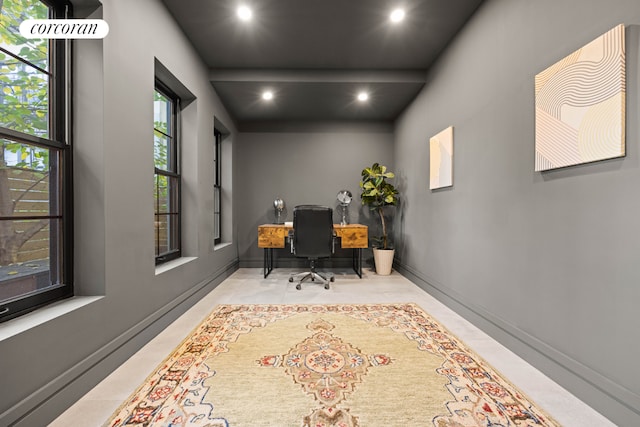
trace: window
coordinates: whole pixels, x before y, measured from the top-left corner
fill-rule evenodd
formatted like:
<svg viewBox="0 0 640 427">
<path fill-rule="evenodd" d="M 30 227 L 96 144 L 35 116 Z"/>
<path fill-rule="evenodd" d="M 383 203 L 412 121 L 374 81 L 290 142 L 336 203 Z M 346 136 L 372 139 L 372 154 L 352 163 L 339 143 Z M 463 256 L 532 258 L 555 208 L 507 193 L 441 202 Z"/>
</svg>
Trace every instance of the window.
<svg viewBox="0 0 640 427">
<path fill-rule="evenodd" d="M 155 250 L 156 264 L 160 264 L 181 256 L 181 201 L 180 152 L 178 123 L 179 101 L 176 95 L 160 82 L 157 80 L 154 95 L 154 152 L 155 172 L 154 176 L 155 234 Z"/>
<path fill-rule="evenodd" d="M 220 244 L 222 240 L 221 237 L 221 194 L 222 190 L 221 183 L 221 164 L 222 138 L 222 134 L 218 129 L 214 129 L 214 244 Z"/>
<path fill-rule="evenodd" d="M 16 0 L 0 1 L 0 321 L 8 320 L 50 302 L 72 295 L 72 214 L 71 143 L 69 136 L 70 106 L 68 82 L 70 78 L 70 42 L 65 40 L 25 39 L 19 33 L 19 24 L 27 19 L 69 18 L 69 9 L 64 1 Z"/>
</svg>

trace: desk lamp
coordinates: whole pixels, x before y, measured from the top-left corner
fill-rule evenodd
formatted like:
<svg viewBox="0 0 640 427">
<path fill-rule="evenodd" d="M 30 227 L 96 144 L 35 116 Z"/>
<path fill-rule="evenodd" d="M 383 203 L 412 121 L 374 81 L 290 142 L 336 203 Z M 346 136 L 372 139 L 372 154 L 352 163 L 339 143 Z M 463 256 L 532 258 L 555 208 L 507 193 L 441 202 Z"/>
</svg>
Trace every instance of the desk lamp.
<svg viewBox="0 0 640 427">
<path fill-rule="evenodd" d="M 281 215 L 285 208 L 285 202 L 280 198 L 276 198 L 273 203 L 276 213 L 276 223 L 278 224 L 282 224 Z"/>
<path fill-rule="evenodd" d="M 347 209 L 352 200 L 352 193 L 347 190 L 342 190 L 337 193 L 337 198 L 342 208 L 342 216 L 341 225 L 348 225 L 347 216 Z"/>
</svg>

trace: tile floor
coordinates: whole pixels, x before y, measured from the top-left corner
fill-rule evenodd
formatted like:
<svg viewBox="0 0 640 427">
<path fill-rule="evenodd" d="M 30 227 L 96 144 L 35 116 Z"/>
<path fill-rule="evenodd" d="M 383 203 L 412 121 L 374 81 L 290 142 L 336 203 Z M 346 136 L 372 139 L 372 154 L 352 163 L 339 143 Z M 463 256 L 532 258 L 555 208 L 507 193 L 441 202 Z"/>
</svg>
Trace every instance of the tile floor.
<svg viewBox="0 0 640 427">
<path fill-rule="evenodd" d="M 287 304 L 302 303 L 310 304 L 337 303 L 378 303 L 413 302 L 418 304 L 505 376 L 562 425 L 569 427 L 606 427 L 615 425 L 554 382 L 402 276 L 394 271 L 391 276 L 378 276 L 368 270 L 364 270 L 363 279 L 359 279 L 353 272 L 336 270 L 336 279 L 329 291 L 316 284 L 304 284 L 301 291 L 297 291 L 294 284 L 287 281 L 290 269 L 274 269 L 270 276 L 264 280 L 260 269 L 240 269 L 211 292 L 49 425 L 53 427 L 84 427 L 101 426 L 127 397 L 140 385 L 153 370 L 184 338 L 195 327 L 206 317 L 215 305 L 222 303 L 236 304 L 243 303 Z"/>
</svg>

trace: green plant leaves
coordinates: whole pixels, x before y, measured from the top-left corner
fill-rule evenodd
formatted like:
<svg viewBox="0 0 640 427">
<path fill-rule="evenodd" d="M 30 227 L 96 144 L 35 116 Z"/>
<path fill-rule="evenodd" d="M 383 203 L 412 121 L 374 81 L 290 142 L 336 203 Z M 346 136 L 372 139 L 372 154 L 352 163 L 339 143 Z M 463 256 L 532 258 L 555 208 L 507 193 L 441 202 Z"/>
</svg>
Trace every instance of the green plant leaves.
<svg viewBox="0 0 640 427">
<path fill-rule="evenodd" d="M 375 162 L 371 167 L 367 167 L 362 170 L 360 183 L 362 204 L 368 206 L 372 211 L 376 211 L 380 219 L 382 227 L 382 236 L 373 238 L 374 245 L 379 246 L 385 249 L 388 248 L 388 236 L 383 211 L 383 207 L 397 205 L 398 197 L 398 190 L 390 183 L 387 180 L 395 177 L 394 173 L 387 170 L 387 167 Z"/>
<path fill-rule="evenodd" d="M 364 168 L 361 174 L 362 178 L 360 185 L 362 191 L 361 195 L 362 203 L 369 206 L 374 209 L 388 205 L 396 205 L 398 192 L 392 184 L 385 180 L 395 177 L 394 173 L 388 171 L 386 166 L 375 163 L 370 167 Z"/>
</svg>

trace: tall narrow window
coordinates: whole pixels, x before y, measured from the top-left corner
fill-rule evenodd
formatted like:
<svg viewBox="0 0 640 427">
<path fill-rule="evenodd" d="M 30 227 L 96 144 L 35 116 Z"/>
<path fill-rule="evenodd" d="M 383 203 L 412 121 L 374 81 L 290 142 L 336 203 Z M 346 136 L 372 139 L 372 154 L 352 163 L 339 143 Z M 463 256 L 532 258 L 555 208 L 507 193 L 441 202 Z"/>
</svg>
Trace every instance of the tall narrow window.
<svg viewBox="0 0 640 427">
<path fill-rule="evenodd" d="M 157 81 L 154 93 L 154 152 L 155 172 L 154 176 L 155 236 L 155 243 L 156 265 L 181 256 L 181 232 L 180 228 L 181 220 L 180 191 L 181 187 L 180 166 L 180 152 L 178 122 L 179 100 L 174 93 Z"/>
<path fill-rule="evenodd" d="M 221 194 L 222 190 L 221 183 L 221 159 L 222 133 L 218 130 L 214 128 L 214 205 L 214 244 L 218 244 L 222 242 L 221 229 Z"/>
<path fill-rule="evenodd" d="M 53 0 L 0 0 L 0 321 L 16 317 L 47 303 L 72 295 L 72 213 L 71 150 L 68 124 L 69 120 L 70 42 L 65 40 L 25 39 L 20 35 L 19 24 L 28 19 L 69 18 L 70 14 L 66 2 Z"/>
</svg>

